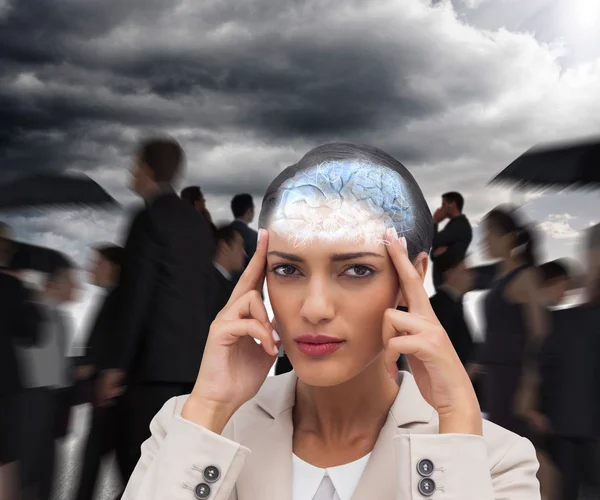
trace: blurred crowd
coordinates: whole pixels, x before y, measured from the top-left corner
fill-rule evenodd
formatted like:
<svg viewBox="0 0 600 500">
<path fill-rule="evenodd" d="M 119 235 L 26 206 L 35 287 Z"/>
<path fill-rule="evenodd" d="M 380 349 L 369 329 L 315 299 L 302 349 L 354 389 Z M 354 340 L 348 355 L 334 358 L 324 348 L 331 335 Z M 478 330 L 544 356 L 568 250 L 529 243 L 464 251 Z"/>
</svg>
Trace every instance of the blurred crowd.
<svg viewBox="0 0 600 500">
<path fill-rule="evenodd" d="M 80 356 L 71 356 L 65 305 L 77 300 L 79 270 L 69 257 L 57 252 L 51 264 L 45 263 L 43 284 L 32 290 L 24 275 L 35 266 L 35 259 L 11 234 L 11 228 L 0 223 L 0 479 L 2 499 L 50 500 L 53 496 L 57 443 L 69 433 L 74 406 L 91 405 L 91 417 L 73 496 L 78 500 L 93 499 L 102 462 L 110 455 L 114 456 L 124 486 L 140 458 L 140 446 L 150 435 L 149 422 L 169 398 L 190 392 L 196 379 L 211 322 L 227 302 L 236 283 L 256 249 L 257 232 L 250 227 L 256 212 L 251 194 L 238 194 L 231 199 L 232 221 L 217 228 L 213 221 L 200 186 L 188 186 L 179 193 L 172 188 L 181 172 L 185 154 L 177 142 L 167 138 L 145 140 L 133 158 L 130 188 L 145 202 L 132 217 L 123 245 L 99 244 L 92 247 L 88 270 L 89 282 L 103 291 Z M 497 207 L 483 219 L 485 249 L 491 264 L 471 267 L 469 252 L 473 234 L 461 193 L 447 192 L 433 215 L 435 234 L 431 255 L 435 292 L 430 301 L 475 386 L 482 410 L 489 420 L 530 439 L 538 451 L 543 498 L 552 499 L 600 498 L 600 225 L 590 227 L 582 238 L 583 270 L 565 258 L 540 264 L 537 256 L 539 250 L 532 224 L 523 224 L 514 207 Z M 474 290 L 487 291 L 483 304 L 485 323 L 484 342 L 476 342 L 464 310 L 464 297 Z M 275 364 L 276 375 L 293 369 L 282 349 Z M 411 370 L 403 357 L 398 365 Z"/>
</svg>

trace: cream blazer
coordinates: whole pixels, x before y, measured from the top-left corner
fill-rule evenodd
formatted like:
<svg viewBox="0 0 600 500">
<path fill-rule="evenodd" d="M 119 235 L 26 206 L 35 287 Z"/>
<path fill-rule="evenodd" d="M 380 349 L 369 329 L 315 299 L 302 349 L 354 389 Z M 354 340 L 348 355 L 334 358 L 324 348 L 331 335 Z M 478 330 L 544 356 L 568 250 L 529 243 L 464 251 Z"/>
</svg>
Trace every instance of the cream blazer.
<svg viewBox="0 0 600 500">
<path fill-rule="evenodd" d="M 220 436 L 184 419 L 181 412 L 187 396 L 170 399 L 154 418 L 150 427 L 152 435 L 142 446 L 141 458 L 125 490 L 123 500 L 291 500 L 292 482 L 292 415 L 297 377 L 294 372 L 268 378 L 256 396 L 237 411 Z M 412 375 L 401 371 L 398 378 L 400 390 L 382 429 L 352 500 L 539 500 L 538 465 L 534 448 L 530 441 L 484 420 L 484 436 L 449 434 L 439 435 L 437 412 L 423 399 Z"/>
</svg>

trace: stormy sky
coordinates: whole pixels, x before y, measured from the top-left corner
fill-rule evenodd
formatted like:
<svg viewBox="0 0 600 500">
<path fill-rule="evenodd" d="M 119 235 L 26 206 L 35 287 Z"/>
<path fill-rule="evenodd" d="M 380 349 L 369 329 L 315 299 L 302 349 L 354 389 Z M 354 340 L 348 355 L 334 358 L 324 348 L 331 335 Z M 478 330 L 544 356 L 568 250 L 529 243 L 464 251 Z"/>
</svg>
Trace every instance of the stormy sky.
<svg viewBox="0 0 600 500">
<path fill-rule="evenodd" d="M 0 179 L 40 171 L 84 171 L 127 206 L 135 200 L 126 187 L 131 154 L 141 136 L 168 132 L 180 140 L 188 156 L 187 170 L 180 184 L 198 183 L 205 191 L 209 208 L 217 221 L 229 218 L 228 200 L 235 192 L 248 191 L 258 200 L 271 178 L 317 144 L 338 140 L 365 143 L 380 147 L 403 162 L 418 179 L 433 211 L 442 192 L 459 189 L 467 200 L 465 211 L 475 224 L 487 210 L 511 197 L 508 190 L 485 187 L 488 180 L 535 143 L 600 134 L 600 9 L 594 0 L 380 0 L 320 1 L 146 0 L 0 0 Z M 100 240 L 117 241 L 127 215 L 88 210 L 82 212 L 54 211 L 1 214 L 24 238 L 69 251 L 83 263 L 87 243 Z M 578 231 L 598 219 L 599 194 L 543 194 L 527 198 L 526 214 L 540 223 L 547 258 L 575 254 Z"/>
</svg>

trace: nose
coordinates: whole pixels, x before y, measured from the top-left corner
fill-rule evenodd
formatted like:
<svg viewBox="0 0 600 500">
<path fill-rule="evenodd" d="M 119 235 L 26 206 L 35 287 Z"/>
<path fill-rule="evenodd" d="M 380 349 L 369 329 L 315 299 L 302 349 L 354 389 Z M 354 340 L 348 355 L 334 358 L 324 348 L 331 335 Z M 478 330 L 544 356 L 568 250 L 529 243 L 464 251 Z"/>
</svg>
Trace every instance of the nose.
<svg viewBox="0 0 600 500">
<path fill-rule="evenodd" d="M 327 280 L 322 278 L 312 278 L 306 290 L 306 297 L 302 306 L 300 313 L 302 317 L 312 324 L 316 325 L 322 322 L 331 320 L 335 314 L 335 308 L 333 298 L 333 291 Z"/>
</svg>

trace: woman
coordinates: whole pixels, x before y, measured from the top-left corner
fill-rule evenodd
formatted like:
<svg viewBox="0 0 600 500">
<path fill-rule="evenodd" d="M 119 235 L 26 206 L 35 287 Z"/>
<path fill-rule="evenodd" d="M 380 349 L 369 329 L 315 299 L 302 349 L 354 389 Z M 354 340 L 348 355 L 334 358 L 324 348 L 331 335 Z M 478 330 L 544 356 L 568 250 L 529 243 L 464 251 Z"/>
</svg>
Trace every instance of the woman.
<svg viewBox="0 0 600 500">
<path fill-rule="evenodd" d="M 474 390 L 448 338 L 433 313 L 423 284 L 432 237 L 432 218 L 421 191 L 410 173 L 397 161 L 375 148 L 336 143 L 318 147 L 281 173 L 269 187 L 262 205 L 258 249 L 226 306 L 212 324 L 197 382 L 191 395 L 170 400 L 151 423 L 152 437 L 142 446 L 142 456 L 124 494 L 124 499 L 189 499 L 242 500 L 267 499 L 316 500 L 454 498 L 464 500 L 539 499 L 535 453 L 529 441 L 482 421 Z M 282 343 L 295 371 L 265 380 Z M 270 322 L 259 294 L 265 275 L 275 318 Z M 397 370 L 396 361 L 401 353 L 407 353 L 414 376 Z M 408 312 L 395 309 L 399 305 L 408 307 Z"/>
<path fill-rule="evenodd" d="M 486 338 L 482 350 L 481 360 L 486 367 L 485 388 L 485 404 L 489 420 L 507 429 L 520 434 L 526 434 L 530 424 L 542 431 L 543 423 L 536 419 L 535 405 L 531 398 L 536 391 L 537 371 L 535 364 L 535 352 L 546 334 L 547 324 L 547 313 L 542 300 L 535 263 L 534 244 L 531 232 L 519 224 L 513 211 L 495 208 L 484 219 L 486 249 L 491 258 L 500 259 L 497 277 L 485 299 Z"/>
</svg>

